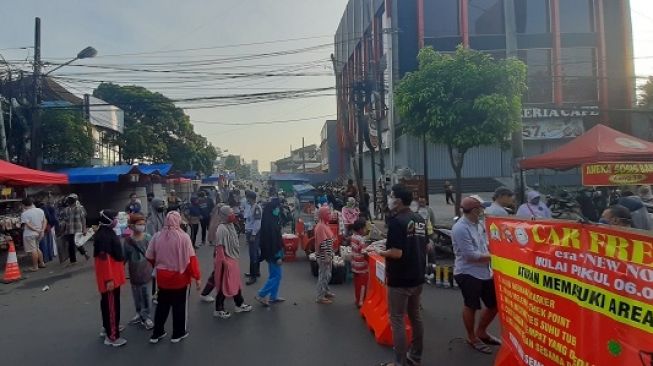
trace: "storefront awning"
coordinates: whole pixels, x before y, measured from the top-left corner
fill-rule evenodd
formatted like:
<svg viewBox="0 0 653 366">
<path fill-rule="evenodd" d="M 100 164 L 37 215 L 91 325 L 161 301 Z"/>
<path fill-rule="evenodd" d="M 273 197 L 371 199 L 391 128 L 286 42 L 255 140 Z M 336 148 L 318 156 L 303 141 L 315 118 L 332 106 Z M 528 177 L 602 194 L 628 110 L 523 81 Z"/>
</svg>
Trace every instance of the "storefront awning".
<svg viewBox="0 0 653 366">
<path fill-rule="evenodd" d="M 0 160 L 0 184 L 18 186 L 39 185 L 62 184 L 68 184 L 68 178 L 65 174 L 53 173 L 36 170 L 31 169 Z"/>
</svg>

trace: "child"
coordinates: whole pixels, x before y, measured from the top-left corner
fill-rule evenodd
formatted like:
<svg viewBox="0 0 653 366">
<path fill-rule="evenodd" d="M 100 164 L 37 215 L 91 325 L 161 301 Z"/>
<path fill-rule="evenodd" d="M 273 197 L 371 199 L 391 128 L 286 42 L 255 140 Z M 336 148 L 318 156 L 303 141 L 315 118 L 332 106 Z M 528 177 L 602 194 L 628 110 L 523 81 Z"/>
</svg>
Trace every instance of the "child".
<svg viewBox="0 0 653 366">
<path fill-rule="evenodd" d="M 364 251 L 364 250 L 368 245 L 364 237 L 366 234 L 366 219 L 360 218 L 353 223 L 351 227 L 353 232 L 351 239 L 352 258 L 351 259 L 351 269 L 354 276 L 355 298 L 357 307 L 360 308 L 365 298 L 365 294 L 368 282 L 368 259 Z"/>
<path fill-rule="evenodd" d="M 141 214 L 134 214 L 130 216 L 130 224 L 133 234 L 125 242 L 125 257 L 129 272 L 131 286 L 137 315 L 129 322 L 132 324 L 143 324 L 148 331 L 153 328 L 154 324 L 151 318 L 150 295 L 148 285 L 152 280 L 152 266 L 147 260 L 145 256 L 149 242 L 151 238 L 150 234 L 146 233 L 146 222 L 145 217 Z"/>
</svg>

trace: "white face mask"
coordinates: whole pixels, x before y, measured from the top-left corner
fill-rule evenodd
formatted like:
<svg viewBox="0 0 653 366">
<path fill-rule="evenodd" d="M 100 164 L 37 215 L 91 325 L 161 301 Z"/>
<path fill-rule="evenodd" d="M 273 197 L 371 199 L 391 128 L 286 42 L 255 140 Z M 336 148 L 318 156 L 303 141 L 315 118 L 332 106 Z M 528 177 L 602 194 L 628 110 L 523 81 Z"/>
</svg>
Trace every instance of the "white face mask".
<svg viewBox="0 0 653 366">
<path fill-rule="evenodd" d="M 419 207 L 418 203 L 414 201 L 413 201 L 410 206 L 411 211 L 416 213 L 418 211 Z"/>
<path fill-rule="evenodd" d="M 397 205 L 396 200 L 396 198 L 388 197 L 388 201 L 387 204 L 389 209 L 392 210 L 396 209 Z"/>
<path fill-rule="evenodd" d="M 139 232 L 144 232 L 146 228 L 146 226 L 144 225 L 135 225 L 134 227 L 134 231 Z"/>
</svg>

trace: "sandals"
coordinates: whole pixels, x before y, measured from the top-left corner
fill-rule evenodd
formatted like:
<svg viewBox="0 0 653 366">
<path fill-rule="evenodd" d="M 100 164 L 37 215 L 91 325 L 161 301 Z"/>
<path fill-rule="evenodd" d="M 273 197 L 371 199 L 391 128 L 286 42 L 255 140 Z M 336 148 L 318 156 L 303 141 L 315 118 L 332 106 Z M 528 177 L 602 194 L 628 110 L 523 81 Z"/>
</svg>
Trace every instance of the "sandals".
<svg viewBox="0 0 653 366">
<path fill-rule="evenodd" d="M 481 340 L 479 340 L 476 342 L 472 342 L 468 340 L 467 339 L 467 343 L 474 349 L 479 352 L 486 354 L 492 354 L 492 349 L 486 344 Z"/>
<path fill-rule="evenodd" d="M 502 341 L 496 337 L 490 334 L 488 334 L 487 337 L 482 337 L 484 338 L 479 337 L 479 338 L 484 344 L 492 346 L 498 346 L 502 345 Z"/>
</svg>

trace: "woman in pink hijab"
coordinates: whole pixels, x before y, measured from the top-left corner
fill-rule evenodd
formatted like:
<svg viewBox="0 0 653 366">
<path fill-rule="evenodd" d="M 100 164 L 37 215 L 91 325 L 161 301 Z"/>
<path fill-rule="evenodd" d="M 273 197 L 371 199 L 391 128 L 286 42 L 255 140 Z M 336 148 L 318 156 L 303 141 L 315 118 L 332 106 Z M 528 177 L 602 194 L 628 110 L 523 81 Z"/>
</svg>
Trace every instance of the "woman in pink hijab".
<svg viewBox="0 0 653 366">
<path fill-rule="evenodd" d="M 318 265 L 317 297 L 316 302 L 320 304 L 332 304 L 332 299 L 336 296 L 330 291 L 329 284 L 332 274 L 332 266 L 334 254 L 333 245 L 335 237 L 328 224 L 331 214 L 329 206 L 324 205 L 319 208 L 319 222 L 315 228 L 315 252 Z"/>
<path fill-rule="evenodd" d="M 220 208 L 217 215 L 218 226 L 216 232 L 216 248 L 215 252 L 214 281 L 218 293 L 216 301 L 214 316 L 224 319 L 231 318 L 231 313 L 225 310 L 224 304 L 226 297 L 234 297 L 235 306 L 235 313 L 249 312 L 252 310 L 252 306 L 245 304 L 242 294 L 242 289 L 239 262 L 239 241 L 238 234 L 233 223 L 238 220 L 231 207 L 225 205 Z"/>
<path fill-rule="evenodd" d="M 155 268 L 158 288 L 158 304 L 155 311 L 154 330 L 149 343 L 157 343 L 167 335 L 164 326 L 171 308 L 172 309 L 173 325 L 172 343 L 177 343 L 188 336 L 187 323 L 187 300 L 189 289 L 192 279 L 195 280 L 198 292 L 200 288 L 200 271 L 196 255 L 190 237 L 180 228 L 181 217 L 178 211 L 172 211 L 167 214 L 164 227 L 152 239 L 146 253 L 147 258 Z"/>
</svg>

